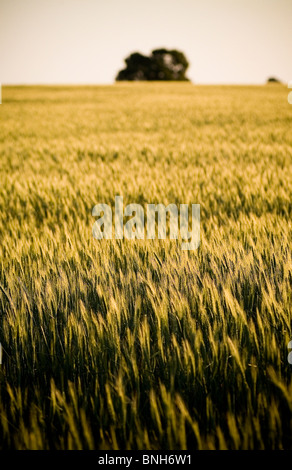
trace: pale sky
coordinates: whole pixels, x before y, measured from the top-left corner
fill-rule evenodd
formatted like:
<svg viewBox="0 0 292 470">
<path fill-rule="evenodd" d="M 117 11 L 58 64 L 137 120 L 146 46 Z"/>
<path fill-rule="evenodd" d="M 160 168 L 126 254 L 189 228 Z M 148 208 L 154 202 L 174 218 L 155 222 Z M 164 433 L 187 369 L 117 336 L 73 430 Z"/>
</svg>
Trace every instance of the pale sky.
<svg viewBox="0 0 292 470">
<path fill-rule="evenodd" d="M 268 77 L 275 76 L 286 83 L 292 79 L 292 0 L 0 0 L 0 84 L 100 84 L 113 83 L 117 72 L 123 67 L 123 59 L 135 50 L 148 55 L 152 49 L 164 47 L 178 49 L 184 52 L 190 63 L 187 75 L 195 83 L 206 84 L 227 83 L 264 83 Z"/>
</svg>

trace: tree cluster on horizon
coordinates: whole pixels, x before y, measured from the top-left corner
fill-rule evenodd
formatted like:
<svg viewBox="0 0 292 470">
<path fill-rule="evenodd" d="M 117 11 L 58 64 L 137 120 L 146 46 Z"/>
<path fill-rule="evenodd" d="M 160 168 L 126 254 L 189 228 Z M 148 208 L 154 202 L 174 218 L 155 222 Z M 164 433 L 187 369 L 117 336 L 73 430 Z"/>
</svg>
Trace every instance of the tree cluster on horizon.
<svg viewBox="0 0 292 470">
<path fill-rule="evenodd" d="M 164 48 L 153 50 L 149 56 L 146 56 L 138 52 L 135 52 L 131 54 L 125 59 L 126 67 L 119 72 L 116 78 L 117 81 L 179 81 L 189 81 L 185 74 L 189 65 L 188 61 L 183 53 L 177 50 L 168 50 Z"/>
</svg>

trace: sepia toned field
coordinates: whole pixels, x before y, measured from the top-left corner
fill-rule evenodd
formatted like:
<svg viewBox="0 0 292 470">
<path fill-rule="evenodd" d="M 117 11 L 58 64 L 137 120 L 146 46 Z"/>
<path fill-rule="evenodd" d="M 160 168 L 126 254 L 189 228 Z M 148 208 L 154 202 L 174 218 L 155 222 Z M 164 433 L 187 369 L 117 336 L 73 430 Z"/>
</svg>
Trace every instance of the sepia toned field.
<svg viewBox="0 0 292 470">
<path fill-rule="evenodd" d="M 292 449 L 292 366 L 288 361 L 288 344 L 292 339 L 292 260 L 291 225 L 292 203 L 292 108 L 287 101 L 288 89 L 281 85 L 251 86 L 197 86 L 190 83 L 121 83 L 110 86 L 84 87 L 4 87 L 0 115 L 0 341 L 3 353 L 0 369 L 0 449 Z M 124 196 L 124 204 L 201 204 L 201 244 L 197 251 L 183 251 L 178 240 L 95 240 L 91 234 L 95 219 L 90 212 L 96 203 L 108 203 L 113 209 L 116 195 Z"/>
</svg>

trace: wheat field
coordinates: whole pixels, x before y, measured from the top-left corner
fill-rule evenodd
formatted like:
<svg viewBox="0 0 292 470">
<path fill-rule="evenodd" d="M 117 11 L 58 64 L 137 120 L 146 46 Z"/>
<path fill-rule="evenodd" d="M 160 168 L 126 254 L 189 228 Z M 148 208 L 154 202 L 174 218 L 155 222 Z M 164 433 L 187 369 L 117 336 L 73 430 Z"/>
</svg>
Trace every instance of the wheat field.
<svg viewBox="0 0 292 470">
<path fill-rule="evenodd" d="M 0 449 L 292 449 L 292 368 L 287 359 L 289 342 L 292 338 L 292 262 L 291 239 L 292 189 L 292 108 L 287 101 L 287 88 L 281 85 L 249 86 L 197 86 L 190 83 L 121 83 L 109 86 L 81 87 L 4 87 L 0 115 L 0 235 L 0 342 L 2 346 L 2 363 L 0 367 Z M 183 251 L 176 240 L 94 240 L 92 208 L 98 203 L 106 203 L 114 207 L 115 195 L 123 195 L 124 203 L 201 204 L 201 244 L 196 251 Z"/>
</svg>

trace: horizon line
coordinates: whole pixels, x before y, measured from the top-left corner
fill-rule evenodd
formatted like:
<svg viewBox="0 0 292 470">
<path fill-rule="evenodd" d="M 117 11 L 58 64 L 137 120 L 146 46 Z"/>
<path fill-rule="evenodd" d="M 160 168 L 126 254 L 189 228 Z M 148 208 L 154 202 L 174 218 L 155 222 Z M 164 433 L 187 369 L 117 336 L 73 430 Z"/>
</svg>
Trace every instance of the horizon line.
<svg viewBox="0 0 292 470">
<path fill-rule="evenodd" d="M 172 83 L 200 86 L 261 86 L 269 84 L 275 85 L 275 84 L 288 86 L 290 82 L 287 82 L 279 80 L 278 82 L 268 82 L 268 78 L 266 81 L 262 82 L 196 82 L 189 80 L 190 81 L 160 80 L 155 81 L 145 80 L 120 81 L 106 82 L 62 82 L 31 82 L 27 83 L 21 82 L 16 82 L 6 83 L 0 82 L 2 87 L 31 87 L 35 86 L 42 87 L 60 87 L 64 86 L 73 87 L 96 86 L 111 86 L 119 84 L 145 84 L 149 83 L 162 84 L 174 84 Z"/>
</svg>

